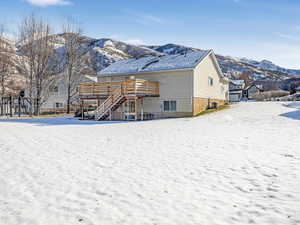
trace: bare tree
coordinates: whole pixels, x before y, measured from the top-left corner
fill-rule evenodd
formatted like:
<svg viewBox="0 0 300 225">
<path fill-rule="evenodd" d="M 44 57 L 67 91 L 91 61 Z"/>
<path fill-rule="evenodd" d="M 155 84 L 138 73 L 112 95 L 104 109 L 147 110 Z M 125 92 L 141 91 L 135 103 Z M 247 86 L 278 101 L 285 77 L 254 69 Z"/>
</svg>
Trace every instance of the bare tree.
<svg viewBox="0 0 300 225">
<path fill-rule="evenodd" d="M 9 41 L 6 39 L 4 31 L 4 25 L 2 24 L 0 24 L 0 91 L 0 99 L 1 103 L 0 112 L 2 116 L 3 114 L 3 97 L 5 97 L 6 93 L 6 83 L 9 78 L 11 74 L 11 66 L 12 68 L 11 61 L 11 54 L 12 50 Z"/>
<path fill-rule="evenodd" d="M 64 82 L 66 85 L 67 113 L 70 113 L 70 107 L 73 102 L 75 97 L 77 93 L 77 88 L 82 76 L 83 71 L 84 67 L 84 50 L 81 46 L 82 36 L 82 30 L 79 25 L 72 20 L 73 19 L 68 19 L 63 26 L 63 32 L 62 34 L 65 48 L 63 57 L 65 62 L 64 78 Z"/>
<path fill-rule="evenodd" d="M 54 40 L 55 36 L 53 35 L 51 26 L 44 20 L 33 15 L 31 15 L 23 20 L 19 29 L 19 37 L 18 42 L 19 52 L 21 56 L 22 72 L 26 79 L 28 95 L 31 106 L 31 112 L 39 116 L 41 106 L 47 99 L 49 95 L 49 87 L 54 81 L 58 72 L 58 65 L 55 50 L 55 44 Z"/>
<path fill-rule="evenodd" d="M 248 86 L 253 82 L 251 78 L 251 73 L 249 72 L 243 72 L 239 75 L 239 79 L 244 80 L 246 85 L 247 86 Z"/>
</svg>

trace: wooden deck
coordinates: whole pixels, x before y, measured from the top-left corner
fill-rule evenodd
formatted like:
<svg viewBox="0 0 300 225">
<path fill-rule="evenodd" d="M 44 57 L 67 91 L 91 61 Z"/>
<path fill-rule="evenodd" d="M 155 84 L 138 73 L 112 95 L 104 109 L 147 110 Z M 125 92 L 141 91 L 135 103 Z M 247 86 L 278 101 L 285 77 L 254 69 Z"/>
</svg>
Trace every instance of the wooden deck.
<svg viewBox="0 0 300 225">
<path fill-rule="evenodd" d="M 149 97 L 159 97 L 159 82 L 139 79 L 130 79 L 125 81 L 119 82 L 108 82 L 86 83 L 81 83 L 79 89 L 79 96 L 81 100 L 88 100 L 105 99 L 112 95 L 115 90 L 121 87 L 122 93 L 124 96 Z"/>
</svg>

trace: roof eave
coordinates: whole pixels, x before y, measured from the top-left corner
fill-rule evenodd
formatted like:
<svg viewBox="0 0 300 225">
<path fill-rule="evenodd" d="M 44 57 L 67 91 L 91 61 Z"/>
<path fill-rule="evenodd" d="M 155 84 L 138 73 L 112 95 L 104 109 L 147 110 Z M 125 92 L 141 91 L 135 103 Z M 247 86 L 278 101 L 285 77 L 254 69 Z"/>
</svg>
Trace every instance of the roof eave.
<svg viewBox="0 0 300 225">
<path fill-rule="evenodd" d="M 161 70 L 147 71 L 134 72 L 126 73 L 121 73 L 105 74 L 98 74 L 97 77 L 104 77 L 119 76 L 136 75 L 144 74 L 159 73 L 166 72 L 183 71 L 189 71 L 194 69 L 194 67 L 188 67 L 186 68 L 174 69 L 168 70 L 170 69 L 165 70 Z"/>
</svg>

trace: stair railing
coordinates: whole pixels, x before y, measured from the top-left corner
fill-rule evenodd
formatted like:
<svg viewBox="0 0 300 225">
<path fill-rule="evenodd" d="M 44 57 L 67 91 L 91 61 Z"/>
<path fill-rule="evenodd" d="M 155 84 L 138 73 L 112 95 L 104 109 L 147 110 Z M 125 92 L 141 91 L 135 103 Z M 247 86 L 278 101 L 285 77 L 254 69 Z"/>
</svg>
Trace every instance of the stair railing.
<svg viewBox="0 0 300 225">
<path fill-rule="evenodd" d="M 111 110 L 114 105 L 119 101 L 122 96 L 123 98 L 123 91 L 122 84 L 120 87 L 116 88 L 108 98 L 95 110 L 95 118 L 96 120 L 100 120 L 109 110 Z"/>
</svg>

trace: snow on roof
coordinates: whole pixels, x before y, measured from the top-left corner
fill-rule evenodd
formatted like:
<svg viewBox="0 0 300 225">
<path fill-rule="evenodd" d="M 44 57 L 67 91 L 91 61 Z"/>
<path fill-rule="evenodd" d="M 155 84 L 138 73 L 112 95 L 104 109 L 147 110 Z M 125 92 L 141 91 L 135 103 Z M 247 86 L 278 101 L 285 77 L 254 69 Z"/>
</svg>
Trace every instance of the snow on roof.
<svg viewBox="0 0 300 225">
<path fill-rule="evenodd" d="M 244 89 L 247 90 L 253 87 L 255 87 L 260 90 L 263 91 L 263 86 L 260 84 L 251 84 Z"/>
<path fill-rule="evenodd" d="M 243 80 L 231 80 L 231 84 L 232 83 L 236 85 L 241 85 L 245 84 L 245 81 Z"/>
<path fill-rule="evenodd" d="M 86 75 L 83 77 L 87 80 L 89 80 L 93 82 L 97 82 L 97 77 L 95 76 Z"/>
<path fill-rule="evenodd" d="M 242 90 L 233 90 L 235 91 L 230 90 L 229 93 L 232 94 L 241 94 L 242 92 Z"/>
<path fill-rule="evenodd" d="M 207 56 L 211 51 L 207 50 L 205 51 L 198 51 L 190 52 L 186 54 L 182 54 L 161 56 L 152 56 L 135 59 L 121 60 L 114 63 L 101 71 L 97 75 L 111 75 L 139 73 L 143 72 L 160 71 L 168 70 L 185 69 L 193 68 Z"/>
</svg>

